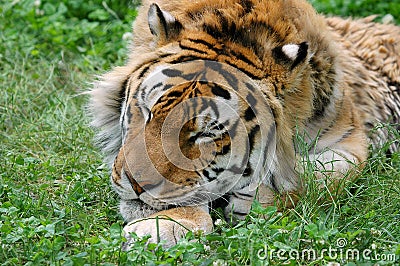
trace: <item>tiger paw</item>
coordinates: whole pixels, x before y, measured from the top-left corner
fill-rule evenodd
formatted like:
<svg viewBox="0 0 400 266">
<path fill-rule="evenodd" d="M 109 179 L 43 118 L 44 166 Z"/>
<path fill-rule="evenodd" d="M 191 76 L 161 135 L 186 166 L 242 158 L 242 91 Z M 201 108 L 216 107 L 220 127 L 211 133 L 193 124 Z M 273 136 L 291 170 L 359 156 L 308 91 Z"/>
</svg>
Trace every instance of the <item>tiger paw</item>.
<svg viewBox="0 0 400 266">
<path fill-rule="evenodd" d="M 213 228 L 211 216 L 208 213 L 197 207 L 180 207 L 156 213 L 147 218 L 134 220 L 124 227 L 124 233 L 127 240 L 122 247 L 125 251 L 130 250 L 134 240 L 130 234 L 134 232 L 137 236 L 142 237 L 150 234 L 149 242 L 154 243 L 161 242 L 164 248 L 168 248 L 173 246 L 178 243 L 179 239 L 183 238 L 188 231 L 194 231 L 192 232 L 201 231 L 208 234 Z"/>
<path fill-rule="evenodd" d="M 170 220 L 166 217 L 158 217 L 158 219 L 154 218 L 136 220 L 124 227 L 124 233 L 127 240 L 123 247 L 124 250 L 130 250 L 132 244 L 134 240 L 130 235 L 133 231 L 138 237 L 143 237 L 150 234 L 149 243 L 156 243 L 161 242 L 165 248 L 173 247 L 180 239 L 184 237 L 186 233 L 190 230 L 196 231 L 195 224 L 194 224 L 187 220 Z"/>
</svg>

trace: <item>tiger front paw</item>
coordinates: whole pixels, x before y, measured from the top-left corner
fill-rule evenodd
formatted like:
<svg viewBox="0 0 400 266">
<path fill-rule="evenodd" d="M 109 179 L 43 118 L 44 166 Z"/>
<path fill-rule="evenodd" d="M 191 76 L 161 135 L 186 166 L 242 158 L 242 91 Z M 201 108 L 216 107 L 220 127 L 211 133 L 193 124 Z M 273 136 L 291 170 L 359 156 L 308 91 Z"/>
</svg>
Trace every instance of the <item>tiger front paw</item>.
<svg viewBox="0 0 400 266">
<path fill-rule="evenodd" d="M 161 242 L 165 248 L 172 247 L 178 243 L 179 239 L 183 238 L 188 231 L 201 231 L 205 233 L 211 232 L 213 227 L 210 215 L 201 209 L 196 207 L 180 207 L 156 213 L 147 218 L 134 220 L 124 227 L 124 233 L 127 240 L 123 247 L 124 250 L 130 250 L 134 240 L 130 234 L 134 232 L 137 236 L 142 237 L 150 234 L 149 242 L 154 243 Z"/>
</svg>

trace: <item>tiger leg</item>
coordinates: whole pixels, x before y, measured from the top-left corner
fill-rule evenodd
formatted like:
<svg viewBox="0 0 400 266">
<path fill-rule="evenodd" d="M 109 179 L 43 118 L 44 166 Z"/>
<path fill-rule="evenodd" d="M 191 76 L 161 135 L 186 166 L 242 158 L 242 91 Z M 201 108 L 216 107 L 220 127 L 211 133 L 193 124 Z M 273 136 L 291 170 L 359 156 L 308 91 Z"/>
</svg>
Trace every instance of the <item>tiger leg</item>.
<svg viewBox="0 0 400 266">
<path fill-rule="evenodd" d="M 318 187 L 322 188 L 327 189 L 332 196 L 337 195 L 341 193 L 343 189 L 349 181 L 353 181 L 357 176 L 360 165 L 362 161 L 356 156 L 344 150 L 334 149 L 325 152 L 313 155 L 311 160 L 315 163 L 315 181 Z"/>
<path fill-rule="evenodd" d="M 213 228 L 213 223 L 211 217 L 205 207 L 198 206 L 194 207 L 179 207 L 161 211 L 140 219 L 133 220 L 124 227 L 124 233 L 127 240 L 123 247 L 125 251 L 130 249 L 134 240 L 129 234 L 135 232 L 140 237 L 150 235 L 149 242 L 156 243 L 162 240 L 163 246 L 167 248 L 177 244 L 178 240 L 185 236 L 188 231 L 210 233 Z"/>
<path fill-rule="evenodd" d="M 275 206 L 277 207 L 279 211 L 281 211 L 286 208 L 294 208 L 297 203 L 301 194 L 301 190 L 297 191 L 283 192 L 279 193 L 275 191 L 271 188 L 265 184 L 261 184 L 257 189 L 256 200 L 260 203 L 262 207 Z"/>
<path fill-rule="evenodd" d="M 329 193 L 329 199 L 333 199 L 341 193 L 349 181 L 353 181 L 357 176 L 367 156 L 367 146 L 364 138 L 358 136 L 354 136 L 337 144 L 331 148 L 318 153 L 312 153 L 303 158 L 303 165 L 305 161 L 314 164 L 314 181 L 317 187 L 322 190 L 327 190 Z M 300 198 L 306 190 L 301 187 L 296 191 L 285 191 L 277 192 L 265 184 L 261 184 L 257 190 L 256 199 L 263 207 L 274 206 L 278 207 L 278 210 L 295 207 Z M 305 173 L 304 170 L 297 169 L 300 176 Z M 358 142 L 358 146 L 353 144 Z"/>
<path fill-rule="evenodd" d="M 332 132 L 336 139 L 334 140 L 335 144 L 328 147 L 321 146 L 325 143 L 333 141 L 332 135 L 328 134 L 320 140 L 320 146 L 317 145 L 316 152 L 311 152 L 302 158 L 300 163 L 296 168 L 300 180 L 302 175 L 306 173 L 308 167 L 303 168 L 308 162 L 313 165 L 313 181 L 320 190 L 327 190 L 329 194 L 328 199 L 335 199 L 343 190 L 348 182 L 354 180 L 357 176 L 368 156 L 367 143 L 365 134 L 361 127 L 356 124 L 350 131 L 344 130 L 340 135 L 336 130 Z M 257 190 L 256 200 L 264 207 L 271 206 L 277 206 L 279 210 L 295 207 L 300 198 L 306 191 L 305 185 L 303 179 L 298 183 L 301 184 L 296 191 L 283 191 L 277 192 L 265 184 L 261 184 Z"/>
<path fill-rule="evenodd" d="M 368 156 L 366 138 L 361 130 L 353 130 L 350 134 L 346 135 L 334 145 L 328 148 L 323 149 L 320 153 L 311 153 L 308 158 L 314 165 L 315 177 L 315 181 L 320 188 L 324 188 L 328 190 L 330 194 L 330 197 L 334 197 L 340 194 L 343 190 L 345 186 L 349 181 L 353 181 L 358 176 L 359 172 Z"/>
<path fill-rule="evenodd" d="M 328 191 L 330 199 L 333 199 L 341 193 L 349 181 L 354 181 L 368 156 L 368 146 L 366 132 L 362 121 L 359 114 L 355 108 L 350 97 L 344 95 L 336 103 L 336 114 L 334 118 L 330 120 L 330 126 L 322 128 L 314 147 L 310 149 L 308 154 L 304 156 L 303 160 L 313 166 L 315 182 L 318 187 Z"/>
</svg>

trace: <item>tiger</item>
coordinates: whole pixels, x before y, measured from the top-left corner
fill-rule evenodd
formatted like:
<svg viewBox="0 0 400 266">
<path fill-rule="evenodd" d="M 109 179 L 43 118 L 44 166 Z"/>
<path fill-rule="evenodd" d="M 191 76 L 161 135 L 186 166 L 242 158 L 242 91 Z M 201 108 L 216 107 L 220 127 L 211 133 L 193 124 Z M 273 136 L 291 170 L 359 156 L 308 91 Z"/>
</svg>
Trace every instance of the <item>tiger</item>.
<svg viewBox="0 0 400 266">
<path fill-rule="evenodd" d="M 280 199 L 284 208 L 294 207 L 304 191 L 302 176 L 304 160 L 312 162 L 315 182 L 322 189 L 336 191 L 345 180 L 354 181 L 368 159 L 370 146 L 378 147 L 384 143 L 391 143 L 389 152 L 399 151 L 399 143 L 382 124 L 391 124 L 396 130 L 400 130 L 400 28 L 391 23 L 383 24 L 374 22 L 374 17 L 350 19 L 320 15 L 306 0 L 143 0 L 133 25 L 133 38 L 126 64 L 114 68 L 96 79 L 90 92 L 91 125 L 97 130 L 97 140 L 110 168 L 111 183 L 120 200 L 119 210 L 126 224 L 124 228 L 126 239 L 124 249 L 129 250 L 133 233 L 140 237 L 150 235 L 149 242 L 161 242 L 167 247 L 173 246 L 189 231 L 210 233 L 213 229 L 212 209 L 221 208 L 225 219 L 233 222 L 243 220 L 249 212 L 255 198 L 264 206 L 275 205 Z M 302 135 L 308 148 L 304 151 L 295 146 L 296 134 Z"/>
</svg>

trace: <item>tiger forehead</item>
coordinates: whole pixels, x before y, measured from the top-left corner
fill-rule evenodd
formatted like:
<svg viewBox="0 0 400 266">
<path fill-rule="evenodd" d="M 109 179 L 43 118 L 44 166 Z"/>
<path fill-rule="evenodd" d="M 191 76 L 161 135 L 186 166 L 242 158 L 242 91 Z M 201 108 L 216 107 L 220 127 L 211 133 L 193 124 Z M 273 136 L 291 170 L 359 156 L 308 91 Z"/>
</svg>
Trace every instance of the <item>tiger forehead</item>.
<svg viewBox="0 0 400 266">
<path fill-rule="evenodd" d="M 290 1 L 262 1 L 258 0 L 216 1 L 209 1 L 198 1 L 186 9 L 186 15 L 189 19 L 186 24 L 190 24 L 191 21 L 193 27 L 198 28 L 219 39 L 227 39 L 235 41 L 239 41 L 248 46 L 257 43 L 257 40 L 264 39 L 272 40 L 278 44 L 283 44 L 290 38 L 295 38 L 297 31 L 296 27 L 290 24 L 288 17 L 295 18 L 298 14 L 299 10 L 291 7 Z M 260 36 L 261 32 L 264 36 Z"/>
<path fill-rule="evenodd" d="M 185 100 L 189 98 L 198 98 L 199 101 L 204 101 L 204 97 L 214 98 L 217 97 L 221 97 L 227 100 L 231 100 L 231 94 L 228 89 L 218 84 L 212 83 L 205 81 L 192 81 L 180 84 L 175 86 L 162 95 L 153 108 L 153 113 L 158 114 L 163 113 L 173 108 L 180 103 Z"/>
</svg>

